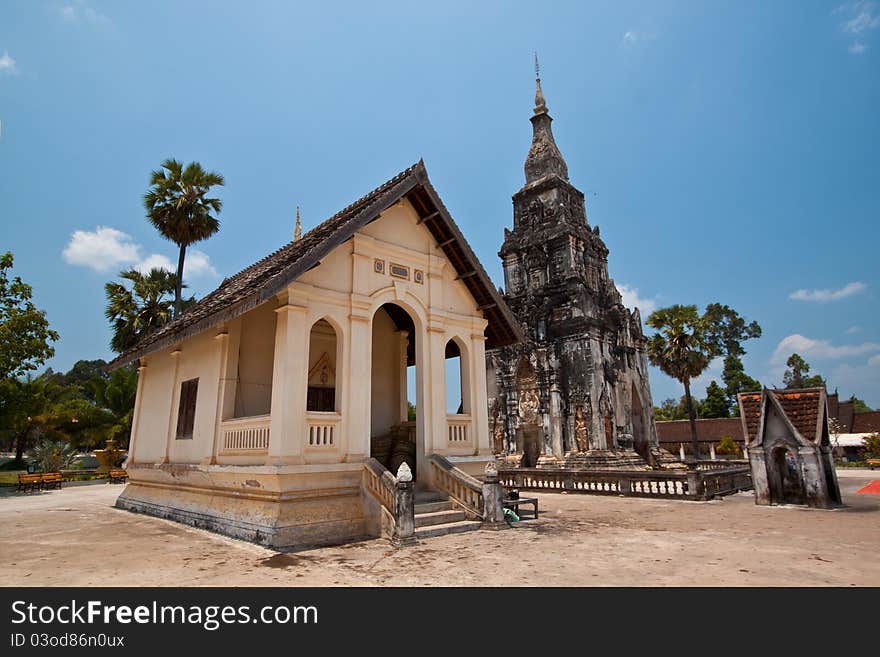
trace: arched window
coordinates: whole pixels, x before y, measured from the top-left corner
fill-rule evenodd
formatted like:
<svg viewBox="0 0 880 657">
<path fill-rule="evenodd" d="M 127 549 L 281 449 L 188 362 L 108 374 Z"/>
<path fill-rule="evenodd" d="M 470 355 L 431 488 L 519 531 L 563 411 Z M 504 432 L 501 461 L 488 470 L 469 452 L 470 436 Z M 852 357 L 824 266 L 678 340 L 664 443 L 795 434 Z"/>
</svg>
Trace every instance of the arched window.
<svg viewBox="0 0 880 657">
<path fill-rule="evenodd" d="M 332 412 L 337 409 L 336 393 L 337 337 L 334 327 L 322 318 L 313 325 L 310 332 L 307 407 L 307 411 Z"/>
<path fill-rule="evenodd" d="M 467 354 L 457 339 L 450 339 L 445 346 L 446 369 L 446 390 L 447 414 L 470 414 L 470 396 Z"/>
</svg>

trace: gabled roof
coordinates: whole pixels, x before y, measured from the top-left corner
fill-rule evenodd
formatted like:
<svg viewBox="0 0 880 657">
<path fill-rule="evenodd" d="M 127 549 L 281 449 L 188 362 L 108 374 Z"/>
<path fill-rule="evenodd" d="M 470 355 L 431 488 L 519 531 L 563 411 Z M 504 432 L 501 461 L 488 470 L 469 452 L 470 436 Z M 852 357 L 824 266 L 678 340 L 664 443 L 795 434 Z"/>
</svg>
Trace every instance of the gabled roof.
<svg viewBox="0 0 880 657">
<path fill-rule="evenodd" d="M 735 417 L 731 418 L 705 418 L 696 420 L 699 442 L 710 442 L 715 443 L 727 436 L 737 442 L 743 442 L 743 431 L 740 418 Z M 659 442 L 663 444 L 685 442 L 691 442 L 691 432 L 689 420 L 672 420 L 670 421 L 656 421 L 656 427 Z"/>
<path fill-rule="evenodd" d="M 739 393 L 738 399 L 743 430 L 748 443 L 754 443 L 763 429 L 767 405 L 771 403 L 778 408 L 784 419 L 797 434 L 803 439 L 817 445 L 822 441 L 824 424 L 827 419 L 826 408 L 826 392 L 823 387 L 805 389 L 785 390 L 766 389 L 759 393 Z"/>
<path fill-rule="evenodd" d="M 304 273 L 319 264 L 322 258 L 351 238 L 359 229 L 378 218 L 381 213 L 405 197 L 412 204 L 424 224 L 453 266 L 488 321 L 486 348 L 492 348 L 512 344 L 522 339 L 519 325 L 473 252 L 428 179 L 424 164 L 421 160 L 309 231 L 299 240 L 293 241 L 233 276 L 225 279 L 216 289 L 204 297 L 181 316 L 150 334 L 110 363 L 108 367 L 113 369 L 169 346 L 243 314 L 273 297 Z"/>
</svg>

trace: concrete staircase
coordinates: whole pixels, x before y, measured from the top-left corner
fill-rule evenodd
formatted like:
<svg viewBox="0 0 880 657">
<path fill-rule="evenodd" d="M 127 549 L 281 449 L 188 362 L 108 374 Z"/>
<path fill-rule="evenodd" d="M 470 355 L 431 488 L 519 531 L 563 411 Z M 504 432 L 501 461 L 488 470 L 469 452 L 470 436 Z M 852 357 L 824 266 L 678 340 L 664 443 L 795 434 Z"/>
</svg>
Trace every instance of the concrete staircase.
<svg viewBox="0 0 880 657">
<path fill-rule="evenodd" d="M 415 534 L 418 540 L 451 534 L 472 531 L 480 528 L 482 523 L 478 520 L 468 520 L 465 512 L 448 499 L 448 496 L 435 492 L 417 492 L 415 502 Z"/>
</svg>

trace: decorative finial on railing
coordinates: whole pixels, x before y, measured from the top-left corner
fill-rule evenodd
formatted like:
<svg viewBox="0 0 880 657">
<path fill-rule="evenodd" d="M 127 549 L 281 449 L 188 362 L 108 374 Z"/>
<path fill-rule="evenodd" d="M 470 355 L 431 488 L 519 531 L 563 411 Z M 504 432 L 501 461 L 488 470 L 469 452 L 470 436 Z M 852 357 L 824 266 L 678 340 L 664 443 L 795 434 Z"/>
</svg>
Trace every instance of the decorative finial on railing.
<svg viewBox="0 0 880 657">
<path fill-rule="evenodd" d="M 398 482 L 411 482 L 413 479 L 412 471 L 406 462 L 402 462 L 399 467 L 396 476 Z"/>
</svg>

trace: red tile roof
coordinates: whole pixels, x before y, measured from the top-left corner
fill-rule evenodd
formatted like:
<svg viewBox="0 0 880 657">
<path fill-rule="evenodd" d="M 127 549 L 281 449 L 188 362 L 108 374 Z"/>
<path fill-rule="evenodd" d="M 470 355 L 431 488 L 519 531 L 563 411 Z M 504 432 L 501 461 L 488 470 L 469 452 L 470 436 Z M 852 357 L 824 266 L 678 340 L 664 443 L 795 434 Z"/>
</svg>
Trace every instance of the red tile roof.
<svg viewBox="0 0 880 657">
<path fill-rule="evenodd" d="M 815 442 L 817 438 L 818 423 L 822 406 L 825 401 L 824 388 L 809 388 L 793 390 L 765 390 L 765 394 L 771 394 L 777 401 L 791 423 L 804 439 Z M 741 414 L 745 419 L 749 441 L 754 440 L 760 421 L 762 401 L 762 393 L 740 393 L 739 400 Z"/>
<path fill-rule="evenodd" d="M 738 442 L 743 442 L 742 426 L 740 417 L 733 418 L 722 418 L 700 419 L 696 420 L 698 438 L 699 442 L 714 443 L 725 437 L 729 437 Z M 670 443 L 691 442 L 690 424 L 688 420 L 676 420 L 672 421 L 656 421 L 658 439 L 661 444 Z"/>
<path fill-rule="evenodd" d="M 868 412 L 855 413 L 853 418 L 852 433 L 872 433 L 876 432 L 880 433 L 880 411 L 872 411 Z"/>
</svg>

